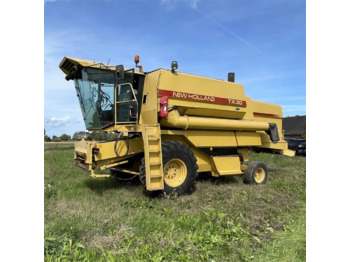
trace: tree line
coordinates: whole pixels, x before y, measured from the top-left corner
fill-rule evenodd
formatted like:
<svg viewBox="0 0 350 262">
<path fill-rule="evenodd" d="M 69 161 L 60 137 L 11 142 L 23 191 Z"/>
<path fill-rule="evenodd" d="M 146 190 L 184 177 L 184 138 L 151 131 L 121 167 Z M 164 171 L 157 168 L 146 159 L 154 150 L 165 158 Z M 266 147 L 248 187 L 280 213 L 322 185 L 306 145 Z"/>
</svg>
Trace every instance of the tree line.
<svg viewBox="0 0 350 262">
<path fill-rule="evenodd" d="M 60 136 L 53 135 L 52 137 L 48 136 L 44 130 L 44 141 L 47 142 L 52 142 L 73 141 L 78 141 L 84 138 L 85 140 L 90 141 L 94 140 L 99 141 L 111 141 L 116 140 L 118 134 L 114 133 L 102 132 L 93 131 L 95 132 L 79 131 L 74 133 L 72 137 L 70 135 L 64 134 Z"/>
</svg>

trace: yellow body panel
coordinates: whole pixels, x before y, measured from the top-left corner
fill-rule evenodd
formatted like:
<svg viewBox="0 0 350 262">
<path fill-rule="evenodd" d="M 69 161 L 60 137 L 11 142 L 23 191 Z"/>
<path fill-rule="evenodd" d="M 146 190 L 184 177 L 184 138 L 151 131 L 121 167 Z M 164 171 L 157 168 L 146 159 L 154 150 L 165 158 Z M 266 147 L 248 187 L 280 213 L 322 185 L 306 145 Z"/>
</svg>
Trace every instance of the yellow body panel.
<svg viewBox="0 0 350 262">
<path fill-rule="evenodd" d="M 118 154 L 120 157 L 125 156 L 126 153 L 130 156 L 138 153 L 143 152 L 143 145 L 142 138 L 135 138 L 129 140 L 129 152 L 127 153 L 127 142 L 126 140 L 122 140 L 117 143 L 116 150 Z M 99 152 L 95 155 L 95 161 L 99 161 L 109 159 L 114 159 L 116 158 L 116 154 L 114 150 L 116 142 L 112 141 L 112 142 L 96 143 L 96 147 L 99 148 Z"/>
<path fill-rule="evenodd" d="M 258 146 L 262 145 L 261 139 L 261 135 L 259 133 L 255 132 L 235 132 L 237 141 L 237 145 L 240 147 L 249 146 Z"/>
<path fill-rule="evenodd" d="M 227 175 L 242 174 L 240 160 L 238 156 L 214 156 L 216 157 L 212 157 L 213 162 L 216 168 L 216 172 L 220 175 Z"/>
<path fill-rule="evenodd" d="M 158 103 L 157 88 L 159 84 L 159 80 L 161 75 L 160 71 L 156 73 L 150 74 L 146 76 L 144 86 L 143 95 L 142 107 L 140 118 L 140 124 L 144 124 L 151 125 L 158 124 Z M 143 103 L 145 101 L 147 103 Z"/>
<path fill-rule="evenodd" d="M 187 139 L 196 147 L 236 147 L 237 145 L 236 137 L 234 132 L 222 131 L 214 131 L 192 130 L 188 130 L 184 131 L 180 130 L 162 130 L 162 135 L 173 135 L 171 136 L 166 136 L 171 139 L 171 137 L 175 135 L 179 136 L 183 136 Z M 179 141 L 182 142 L 184 141 Z"/>
</svg>

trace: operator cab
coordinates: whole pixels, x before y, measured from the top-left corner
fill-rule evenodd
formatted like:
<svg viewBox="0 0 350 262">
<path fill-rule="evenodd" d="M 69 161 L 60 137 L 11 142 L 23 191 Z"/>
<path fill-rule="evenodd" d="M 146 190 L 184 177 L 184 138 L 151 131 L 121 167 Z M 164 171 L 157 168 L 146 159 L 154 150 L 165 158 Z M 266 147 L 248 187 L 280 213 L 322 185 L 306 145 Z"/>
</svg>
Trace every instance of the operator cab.
<svg viewBox="0 0 350 262">
<path fill-rule="evenodd" d="M 134 125 L 138 123 L 139 115 L 141 103 L 137 101 L 141 101 L 144 79 L 144 75 L 131 69 L 124 70 L 121 65 L 123 71 L 121 78 L 116 69 L 121 67 L 109 67 L 101 64 L 97 65 L 93 61 L 91 66 L 74 63 L 75 65 L 67 67 L 70 58 L 64 58 L 61 63 L 60 67 L 67 75 L 66 80 L 74 80 L 75 86 L 86 128 L 89 130 L 99 130 L 104 129 L 113 125 Z"/>
</svg>

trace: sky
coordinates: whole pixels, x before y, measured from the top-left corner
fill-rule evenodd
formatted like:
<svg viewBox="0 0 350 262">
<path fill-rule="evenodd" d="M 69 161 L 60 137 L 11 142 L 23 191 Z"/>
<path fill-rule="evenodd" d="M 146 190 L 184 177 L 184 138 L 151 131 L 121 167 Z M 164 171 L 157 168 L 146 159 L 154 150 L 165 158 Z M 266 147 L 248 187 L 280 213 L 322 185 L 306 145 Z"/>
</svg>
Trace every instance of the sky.
<svg viewBox="0 0 350 262">
<path fill-rule="evenodd" d="M 236 72 L 236 82 L 244 85 L 246 95 L 255 100 L 281 105 L 285 116 L 306 115 L 306 4 L 304 0 L 189 0 L 90 0 L 86 1 L 76 0 L 47 0 L 44 4 L 44 125 L 47 136 L 59 136 L 65 133 L 72 136 L 74 132 L 86 130 L 73 83 L 64 79 L 65 75 L 58 67 L 64 56 L 86 59 L 113 65 L 122 64 L 129 69 L 134 67 L 134 55 L 140 55 L 140 63 L 146 72 L 161 68 L 170 69 L 171 61 L 176 60 L 179 66 L 177 71 L 226 80 L 228 72 Z"/>
</svg>

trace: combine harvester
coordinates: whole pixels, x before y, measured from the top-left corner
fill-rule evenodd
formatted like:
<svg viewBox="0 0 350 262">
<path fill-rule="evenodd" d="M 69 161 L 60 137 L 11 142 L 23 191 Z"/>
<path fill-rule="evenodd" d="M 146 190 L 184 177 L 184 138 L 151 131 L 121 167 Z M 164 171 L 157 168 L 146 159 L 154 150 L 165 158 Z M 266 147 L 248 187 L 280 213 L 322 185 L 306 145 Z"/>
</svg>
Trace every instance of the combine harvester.
<svg viewBox="0 0 350 262">
<path fill-rule="evenodd" d="M 93 173 L 97 169 L 102 170 L 109 169 L 111 176 L 122 180 L 139 176 L 141 182 L 147 192 L 156 192 L 184 194 L 193 192 L 199 172 L 210 172 L 213 177 L 244 174 L 247 182 L 251 184 L 264 184 L 269 174 L 264 163 L 255 161 L 247 165 L 249 149 L 294 156 L 294 151 L 288 150 L 288 143 L 283 140 L 282 123 L 282 108 L 276 105 L 255 101 L 245 95 L 243 86 L 234 82 L 234 73 L 229 73 L 226 81 L 177 72 L 177 62 L 172 61 L 171 70 L 159 69 L 146 73 L 139 64 L 139 56 L 134 56 L 137 69 L 126 69 L 123 65 L 111 66 L 86 60 L 64 57 L 59 67 L 66 75 L 66 80 L 73 80 L 87 130 L 91 131 L 114 132 L 118 134 L 115 141 L 80 141 L 75 143 L 75 165 L 89 172 L 92 177 L 105 177 L 110 175 Z"/>
</svg>

